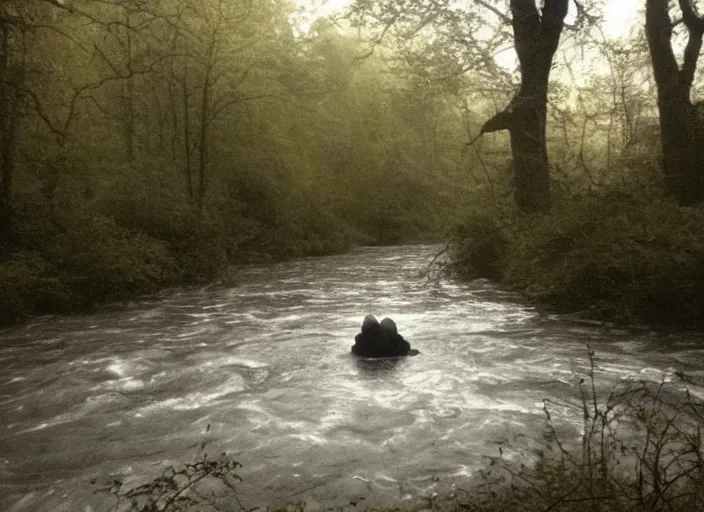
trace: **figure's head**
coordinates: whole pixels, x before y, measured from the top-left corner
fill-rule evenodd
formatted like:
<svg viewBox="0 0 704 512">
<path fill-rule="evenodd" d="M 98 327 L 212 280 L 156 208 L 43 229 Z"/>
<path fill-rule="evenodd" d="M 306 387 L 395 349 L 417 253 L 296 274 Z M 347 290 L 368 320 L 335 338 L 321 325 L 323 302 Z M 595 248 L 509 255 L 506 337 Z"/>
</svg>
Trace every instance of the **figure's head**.
<svg viewBox="0 0 704 512">
<path fill-rule="evenodd" d="M 397 327 L 394 321 L 391 319 L 387 317 L 382 320 L 380 324 L 383 329 L 393 334 L 397 334 Z"/>
<path fill-rule="evenodd" d="M 375 316 L 371 314 L 364 317 L 362 325 L 362 333 L 368 332 L 379 326 L 379 323 Z"/>
</svg>

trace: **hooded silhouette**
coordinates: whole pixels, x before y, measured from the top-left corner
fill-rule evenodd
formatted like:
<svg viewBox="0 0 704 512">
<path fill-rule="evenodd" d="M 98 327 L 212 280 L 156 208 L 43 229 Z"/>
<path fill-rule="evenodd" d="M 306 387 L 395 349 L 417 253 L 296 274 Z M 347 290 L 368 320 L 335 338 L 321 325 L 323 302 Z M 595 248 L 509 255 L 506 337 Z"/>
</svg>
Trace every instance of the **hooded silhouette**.
<svg viewBox="0 0 704 512">
<path fill-rule="evenodd" d="M 379 358 L 386 357 L 396 357 L 408 355 L 416 355 L 418 351 L 412 350 L 409 343 L 398 333 L 396 324 L 391 318 L 384 318 L 380 323 L 372 314 L 365 316 L 362 326 L 361 332 L 355 336 L 355 344 L 352 348 L 352 353 L 358 356 L 365 357 Z"/>
</svg>

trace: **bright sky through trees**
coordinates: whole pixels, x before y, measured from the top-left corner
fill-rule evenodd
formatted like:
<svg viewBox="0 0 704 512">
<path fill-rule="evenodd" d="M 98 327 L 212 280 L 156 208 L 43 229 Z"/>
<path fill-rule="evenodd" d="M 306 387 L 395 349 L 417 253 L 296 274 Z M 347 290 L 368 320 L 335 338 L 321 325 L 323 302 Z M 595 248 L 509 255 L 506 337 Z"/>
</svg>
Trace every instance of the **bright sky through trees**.
<svg viewBox="0 0 704 512">
<path fill-rule="evenodd" d="M 631 28 L 637 23 L 636 17 L 639 9 L 644 2 L 643 0 L 607 0 L 605 11 L 605 31 L 608 36 L 613 37 L 619 37 L 626 36 Z M 307 11 L 296 18 L 300 28 L 304 29 L 311 24 L 314 19 L 340 11 L 350 4 L 350 0 L 295 0 L 295 2 Z M 573 4 L 571 7 L 571 15 L 574 11 Z"/>
<path fill-rule="evenodd" d="M 608 36 L 613 37 L 622 37 L 628 35 L 629 31 L 638 23 L 644 24 L 644 20 L 640 23 L 636 18 L 638 15 L 640 7 L 644 4 L 643 0 L 609 0 L 606 5 L 605 12 L 605 31 Z"/>
<path fill-rule="evenodd" d="M 603 27 L 605 36 L 613 38 L 626 37 L 629 33 L 639 22 L 637 17 L 645 0 L 606 0 L 606 6 L 604 10 L 604 23 Z M 301 9 L 291 19 L 298 30 L 305 32 L 309 29 L 315 19 L 333 14 L 341 11 L 349 5 L 352 0 L 295 0 Z M 507 69 L 516 69 L 517 61 L 515 52 L 508 48 L 495 55 L 496 62 L 501 66 Z M 569 13 L 566 21 L 571 24 L 576 14 L 575 5 L 571 4 Z"/>
</svg>

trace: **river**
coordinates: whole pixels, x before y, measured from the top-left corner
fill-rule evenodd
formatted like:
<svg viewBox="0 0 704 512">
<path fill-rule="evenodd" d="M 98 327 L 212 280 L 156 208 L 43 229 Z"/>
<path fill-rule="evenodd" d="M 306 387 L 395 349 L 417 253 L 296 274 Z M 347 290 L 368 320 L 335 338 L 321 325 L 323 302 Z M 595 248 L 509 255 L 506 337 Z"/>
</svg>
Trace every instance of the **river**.
<svg viewBox="0 0 704 512">
<path fill-rule="evenodd" d="M 575 374 L 586 368 L 586 343 L 592 343 L 599 361 L 599 383 L 605 386 L 632 375 L 657 381 L 673 370 L 704 376 L 704 346 L 700 336 L 631 332 L 577 324 L 558 316 L 542 314 L 484 280 L 462 284 L 449 279 L 429 280 L 423 274 L 437 246 L 361 248 L 345 255 L 242 267 L 238 287 L 171 290 L 156 297 L 101 309 L 98 313 L 84 316 L 38 318 L 27 325 L 0 332 L 0 511 L 100 511 L 109 508 L 111 496 L 94 490 L 117 477 L 133 483 L 156 476 L 165 466 L 194 460 L 204 450 L 214 454 L 227 451 L 243 464 L 238 495 L 247 508 L 306 499 L 312 504 L 346 505 L 363 497 L 365 506 L 439 492 L 465 480 L 497 453 L 497 440 L 508 439 L 526 448 L 538 442 L 544 427 L 543 398 L 549 398 L 559 428 L 566 437 L 579 436 L 580 416 Z M 348 353 L 365 314 L 393 317 L 402 335 L 422 354 L 402 359 L 370 362 L 354 358 Z"/>
</svg>

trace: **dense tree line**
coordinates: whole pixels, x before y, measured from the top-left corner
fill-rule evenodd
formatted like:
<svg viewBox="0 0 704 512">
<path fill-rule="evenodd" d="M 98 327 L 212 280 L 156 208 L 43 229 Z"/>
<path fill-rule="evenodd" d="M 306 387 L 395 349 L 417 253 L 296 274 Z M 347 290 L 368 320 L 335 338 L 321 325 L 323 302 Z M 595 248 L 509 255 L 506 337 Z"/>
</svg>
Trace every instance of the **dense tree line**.
<svg viewBox="0 0 704 512">
<path fill-rule="evenodd" d="M 489 165 L 484 170 L 492 195 L 469 205 L 453 240 L 453 269 L 468 277 L 491 277 L 559 311 L 584 313 L 629 322 L 641 322 L 701 328 L 704 315 L 704 289 L 701 285 L 701 269 L 704 262 L 704 231 L 702 227 L 702 143 L 701 78 L 697 71 L 704 21 L 691 0 L 644 0 L 637 25 L 628 37 L 615 38 L 604 35 L 602 12 L 607 2 L 531 1 L 512 0 L 499 4 L 479 1 L 461 6 L 450 2 L 432 2 L 432 13 L 397 8 L 398 2 L 357 3 L 357 15 L 383 35 L 397 30 L 407 45 L 420 18 L 426 23 L 448 19 L 461 20 L 463 33 L 484 33 L 482 38 L 469 41 L 455 31 L 439 32 L 450 41 L 472 44 L 466 68 L 490 70 L 496 60 L 487 60 L 484 54 L 495 55 L 505 43 L 514 46 L 518 57 L 506 108 L 496 99 L 493 113 L 469 143 L 480 145 L 485 134 L 506 131 L 510 136 L 499 143 L 512 157 L 508 173 Z M 489 155 L 484 144 L 477 153 Z M 513 202 L 505 196 L 512 190 Z"/>
<path fill-rule="evenodd" d="M 456 57 L 457 73 L 488 73 L 497 79 L 495 54 L 507 45 L 513 46 L 517 57 L 517 67 L 513 82 L 513 94 L 507 106 L 500 109 L 481 126 L 481 134 L 506 130 L 509 134 L 516 205 L 524 212 L 548 212 L 552 204 L 547 141 L 549 96 L 565 84 L 564 72 L 554 58 L 569 55 L 568 60 L 585 51 L 610 52 L 611 80 L 617 80 L 616 74 L 632 70 L 617 62 L 611 41 L 606 40 L 603 30 L 603 12 L 607 1 L 543 0 L 505 0 L 501 2 L 422 2 L 410 5 L 394 0 L 360 1 L 354 3 L 353 14 L 360 24 L 375 28 L 380 37 L 392 32 L 406 46 L 416 38 L 431 38 Z M 631 37 L 624 41 L 629 50 L 641 46 L 639 39 L 646 39 L 649 52 L 648 66 L 654 78 L 661 138 L 665 190 L 684 206 L 703 201 L 701 156 L 696 149 L 703 143 L 701 120 L 693 100 L 692 89 L 704 31 L 704 17 L 698 14 L 693 0 L 644 0 L 642 18 L 644 35 Z M 602 74 L 592 69 L 582 70 L 582 74 L 594 79 Z M 622 96 L 632 95 L 638 92 L 624 90 Z M 598 95 L 590 95 L 589 101 L 599 101 Z M 567 60 L 566 66 L 571 74 L 573 70 Z M 621 76 L 624 87 L 630 87 L 628 83 Z M 570 6 L 574 12 L 567 20 Z M 559 52 L 561 37 L 565 43 Z"/>
<path fill-rule="evenodd" d="M 166 0 L 151 2 L 119 0 L 58 2 L 2 0 L 0 6 L 0 134 L 2 190 L 0 205 L 0 316 L 9 321 L 25 312 L 69 310 L 171 284 L 221 278 L 231 263 L 342 251 L 354 243 L 388 243 L 438 238 L 459 210 L 471 180 L 461 170 L 464 127 L 460 95 L 430 88 L 416 74 L 394 72 L 384 55 L 368 55 L 359 34 L 339 29 L 331 20 L 303 18 L 297 27 L 292 5 L 280 1 Z"/>
<path fill-rule="evenodd" d="M 680 206 L 698 205 L 704 196 L 701 159 L 702 117 L 696 101 L 702 84 L 696 71 L 704 24 L 692 1 L 642 0 L 641 25 L 621 39 L 604 35 L 603 14 L 607 1 L 534 0 L 401 2 L 397 0 L 355 1 L 329 18 L 314 18 L 300 2 L 235 0 L 1 0 L 0 5 L 0 283 L 0 304 L 7 320 L 25 312 L 73 309 L 170 284 L 223 278 L 230 263 L 340 251 L 356 243 L 389 243 L 437 239 L 459 222 L 458 238 L 470 242 L 462 247 L 482 247 L 490 240 L 513 240 L 506 227 L 532 239 L 535 231 L 520 214 L 553 213 L 553 218 L 583 217 L 576 205 L 640 196 L 651 205 L 672 199 Z M 659 218 L 681 223 L 679 209 Z M 499 63 L 508 53 L 516 55 L 515 66 Z"/>
</svg>

